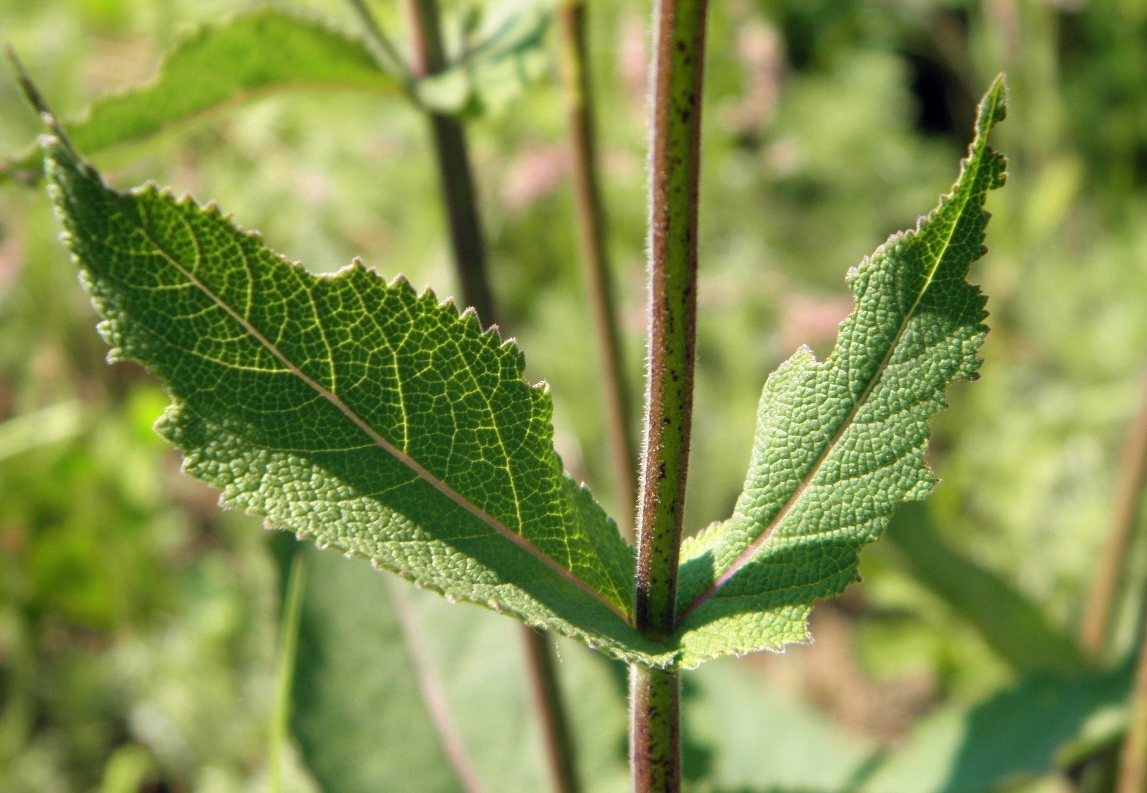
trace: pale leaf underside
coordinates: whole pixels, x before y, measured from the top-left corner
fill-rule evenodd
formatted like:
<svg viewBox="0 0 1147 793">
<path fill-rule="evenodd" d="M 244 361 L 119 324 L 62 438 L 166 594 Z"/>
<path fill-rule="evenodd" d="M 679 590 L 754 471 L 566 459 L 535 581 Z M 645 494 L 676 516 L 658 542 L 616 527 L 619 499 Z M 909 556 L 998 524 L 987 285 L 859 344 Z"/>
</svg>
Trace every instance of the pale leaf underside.
<svg viewBox="0 0 1147 793">
<path fill-rule="evenodd" d="M 843 323 L 833 352 L 822 364 L 804 347 L 769 377 L 762 396 L 750 469 L 733 517 L 688 541 L 683 549 L 678 599 L 679 628 L 675 640 L 683 665 L 691 667 L 718 655 L 782 648 L 787 643 L 808 641 L 806 618 L 813 601 L 838 594 L 856 577 L 859 548 L 879 537 L 898 503 L 926 496 L 934 480 L 924 457 L 930 417 L 945 405 L 944 389 L 955 380 L 973 378 L 980 362 L 977 353 L 986 332 L 985 297 L 965 280 L 971 264 L 982 255 L 987 215 L 982 206 L 987 192 L 1004 184 L 1006 161 L 987 146 L 987 133 L 1005 115 L 1005 87 L 1000 77 L 982 100 L 974 141 L 953 191 L 912 231 L 895 235 L 848 276 L 857 307 Z"/>
</svg>

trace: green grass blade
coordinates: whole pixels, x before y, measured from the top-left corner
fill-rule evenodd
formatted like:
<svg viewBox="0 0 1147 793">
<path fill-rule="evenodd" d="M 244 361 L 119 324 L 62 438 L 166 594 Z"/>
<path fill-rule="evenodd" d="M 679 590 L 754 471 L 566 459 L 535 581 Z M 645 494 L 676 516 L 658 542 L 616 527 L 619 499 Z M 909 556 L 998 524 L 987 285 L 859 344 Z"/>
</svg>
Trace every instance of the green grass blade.
<svg viewBox="0 0 1147 793">
<path fill-rule="evenodd" d="M 82 428 L 82 410 L 77 402 L 65 402 L 23 414 L 0 424 L 0 462 L 34 448 L 65 440 L 78 434 Z"/>
</svg>

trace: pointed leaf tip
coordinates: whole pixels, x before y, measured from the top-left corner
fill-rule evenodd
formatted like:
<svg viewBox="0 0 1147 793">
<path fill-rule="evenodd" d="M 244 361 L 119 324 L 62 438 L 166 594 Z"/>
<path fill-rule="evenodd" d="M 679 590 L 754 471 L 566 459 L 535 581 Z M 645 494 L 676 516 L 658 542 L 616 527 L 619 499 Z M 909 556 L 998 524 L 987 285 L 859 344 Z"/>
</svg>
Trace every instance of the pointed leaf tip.
<svg viewBox="0 0 1147 793">
<path fill-rule="evenodd" d="M 998 123 L 1006 118 L 1007 110 L 1007 84 L 1005 74 L 1001 72 L 995 79 L 979 103 L 975 127 L 977 139 L 982 138 Z"/>
</svg>

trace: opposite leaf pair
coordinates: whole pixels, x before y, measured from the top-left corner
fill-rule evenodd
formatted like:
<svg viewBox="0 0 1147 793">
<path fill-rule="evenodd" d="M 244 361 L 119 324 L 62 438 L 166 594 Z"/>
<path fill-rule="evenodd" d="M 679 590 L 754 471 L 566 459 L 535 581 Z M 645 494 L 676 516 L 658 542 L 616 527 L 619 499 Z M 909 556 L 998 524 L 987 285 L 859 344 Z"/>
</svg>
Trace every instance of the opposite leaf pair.
<svg viewBox="0 0 1147 793">
<path fill-rule="evenodd" d="M 858 307 L 842 326 L 836 349 L 824 364 L 802 349 L 769 378 L 763 395 L 751 468 L 734 516 L 685 544 L 682 557 L 677 631 L 665 646 L 644 639 L 632 626 L 633 558 L 614 525 L 588 491 L 565 474 L 553 446 L 549 390 L 523 381 L 523 356 L 475 317 L 398 278 L 389 284 L 357 263 L 332 277 L 314 276 L 272 252 L 209 205 L 205 208 L 149 186 L 125 194 L 109 189 L 60 132 L 43 142 L 49 187 L 114 359 L 136 359 L 165 380 L 173 400 L 157 429 L 184 453 L 187 472 L 223 490 L 224 504 L 266 516 L 268 524 L 356 555 L 445 595 L 482 604 L 589 643 L 612 656 L 649 665 L 690 667 L 723 654 L 772 649 L 807 638 L 805 619 L 814 600 L 836 594 L 855 578 L 859 548 L 878 537 L 898 502 L 927 494 L 932 478 L 923 457 L 929 417 L 943 405 L 943 388 L 975 373 L 984 332 L 984 300 L 964 277 L 983 251 L 985 193 L 1003 184 L 1005 161 L 987 146 L 987 133 L 1005 114 L 1004 82 L 998 78 L 981 103 L 974 142 L 954 190 L 915 230 L 894 237 L 849 276 Z"/>
</svg>

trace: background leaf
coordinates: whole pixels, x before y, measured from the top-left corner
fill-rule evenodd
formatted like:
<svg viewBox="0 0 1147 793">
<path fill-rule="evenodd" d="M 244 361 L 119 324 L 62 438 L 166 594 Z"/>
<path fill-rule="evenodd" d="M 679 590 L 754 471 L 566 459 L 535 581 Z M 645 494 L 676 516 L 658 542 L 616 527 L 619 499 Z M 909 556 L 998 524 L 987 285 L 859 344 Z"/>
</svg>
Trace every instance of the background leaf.
<svg viewBox="0 0 1147 793">
<path fill-rule="evenodd" d="M 899 566 L 944 600 L 957 612 L 972 622 L 993 650 L 1020 674 L 1042 671 L 1073 672 L 1083 668 L 1083 655 L 1074 640 L 1051 625 L 1036 605 L 1017 591 L 997 574 L 957 553 L 939 537 L 929 518 L 927 506 L 916 501 L 900 505 L 886 529 L 888 542 L 900 555 Z"/>
<path fill-rule="evenodd" d="M 528 793 L 545 788 L 546 771 L 516 625 L 509 620 L 474 609 L 456 608 L 434 596 L 378 575 L 362 560 L 347 560 L 283 538 L 279 550 L 307 554 L 309 570 L 294 700 L 294 726 L 305 762 L 327 793 L 372 793 L 380 789 L 424 793 L 483 790 Z M 625 754 L 625 704 L 604 658 L 573 642 L 563 642 L 560 650 L 562 681 L 570 700 L 580 774 L 588 792 L 620 793 L 628 788 Z"/>
<path fill-rule="evenodd" d="M 908 745 L 891 756 L 863 789 L 868 793 L 982 793 L 996 789 L 1004 782 L 1017 783 L 1037 778 L 1057 769 L 1060 749 L 1078 734 L 1089 718 L 1102 709 L 1125 701 L 1130 683 L 1130 668 L 1106 672 L 1084 672 L 1069 676 L 1043 674 L 1031 676 L 969 708 L 946 708 L 930 715 L 916 729 Z"/>
<path fill-rule="evenodd" d="M 220 24 L 205 26 L 175 47 L 164 59 L 158 74 L 149 85 L 97 100 L 81 120 L 66 125 L 69 136 L 81 150 L 90 155 L 124 143 L 135 142 L 215 110 L 277 91 L 300 90 L 360 90 L 397 94 L 399 84 L 389 75 L 381 71 L 361 41 L 310 20 L 267 7 Z M 0 174 L 6 173 L 26 182 L 38 178 L 41 167 L 41 152 L 38 146 L 19 158 L 0 163 Z"/>
<path fill-rule="evenodd" d="M 303 759 L 325 793 L 373 793 L 381 789 L 405 793 L 463 793 L 469 789 L 461 782 L 448 748 L 444 746 L 434 714 L 426 702 L 421 677 L 433 673 L 408 650 L 404 629 L 395 612 L 386 581 L 363 560 L 349 560 L 302 545 L 298 552 L 306 554 L 309 580 L 304 596 L 294 688 L 292 727 L 300 745 Z"/>
<path fill-rule="evenodd" d="M 685 674 L 686 695 L 683 701 L 687 739 L 707 749 L 710 756 L 704 778 L 720 790 L 792 790 L 845 791 L 864 775 L 880 749 L 876 743 L 846 734 L 833 725 L 826 716 L 790 694 L 778 689 L 775 683 L 737 659 L 720 659 Z"/>
</svg>

